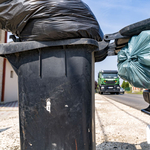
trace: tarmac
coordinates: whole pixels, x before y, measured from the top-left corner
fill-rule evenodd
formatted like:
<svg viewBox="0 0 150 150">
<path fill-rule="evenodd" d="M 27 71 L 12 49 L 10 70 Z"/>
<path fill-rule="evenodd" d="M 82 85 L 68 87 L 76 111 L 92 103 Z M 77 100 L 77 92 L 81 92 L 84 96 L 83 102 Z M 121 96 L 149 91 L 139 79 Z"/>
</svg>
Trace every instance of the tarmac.
<svg viewBox="0 0 150 150">
<path fill-rule="evenodd" d="M 95 114 L 96 136 L 96 150 L 150 150 L 150 146 L 147 142 L 147 138 L 146 129 L 149 124 L 150 126 L 150 116 L 141 112 L 140 111 L 125 105 L 117 102 L 105 97 L 105 95 L 103 95 L 95 94 Z M 18 109 L 17 104 L 15 105 L 14 103 L 13 107 L 5 107 L 1 105 L 0 106 L 0 114 L 1 112 L 0 119 L 0 150 L 20 150 L 19 126 Z M 1 117 L 4 115 L 5 113 L 5 117 Z"/>
</svg>

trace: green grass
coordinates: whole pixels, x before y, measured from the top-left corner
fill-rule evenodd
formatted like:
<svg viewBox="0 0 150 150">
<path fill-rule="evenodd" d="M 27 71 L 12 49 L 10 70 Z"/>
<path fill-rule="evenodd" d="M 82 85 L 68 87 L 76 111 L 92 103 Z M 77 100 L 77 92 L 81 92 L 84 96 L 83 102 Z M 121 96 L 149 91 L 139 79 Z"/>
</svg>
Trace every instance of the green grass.
<svg viewBox="0 0 150 150">
<path fill-rule="evenodd" d="M 143 91 L 139 92 L 136 92 L 132 93 L 132 91 L 125 91 L 125 93 L 130 94 L 143 94 Z"/>
</svg>

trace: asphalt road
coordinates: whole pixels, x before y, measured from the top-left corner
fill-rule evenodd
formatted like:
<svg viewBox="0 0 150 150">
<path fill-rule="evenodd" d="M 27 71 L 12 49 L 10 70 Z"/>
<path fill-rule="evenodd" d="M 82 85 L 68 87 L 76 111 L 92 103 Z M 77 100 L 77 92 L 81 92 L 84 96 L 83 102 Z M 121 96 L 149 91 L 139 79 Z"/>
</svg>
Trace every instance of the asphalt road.
<svg viewBox="0 0 150 150">
<path fill-rule="evenodd" d="M 128 94 L 112 95 L 104 94 L 105 97 L 112 99 L 116 101 L 124 104 L 130 106 L 139 110 L 147 108 L 149 105 L 148 103 L 144 101 L 143 96 L 144 95 L 134 94 Z"/>
</svg>

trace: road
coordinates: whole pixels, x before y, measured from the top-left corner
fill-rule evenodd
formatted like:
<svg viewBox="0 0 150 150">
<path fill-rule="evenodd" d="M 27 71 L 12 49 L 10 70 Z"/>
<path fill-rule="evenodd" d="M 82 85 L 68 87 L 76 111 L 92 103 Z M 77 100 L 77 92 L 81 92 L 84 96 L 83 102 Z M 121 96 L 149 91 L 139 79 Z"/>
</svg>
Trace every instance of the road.
<svg viewBox="0 0 150 150">
<path fill-rule="evenodd" d="M 112 99 L 116 101 L 124 104 L 130 106 L 139 110 L 147 108 L 149 106 L 147 102 L 144 101 L 143 96 L 144 95 L 134 94 L 128 94 L 112 95 L 104 94 L 103 96 L 107 97 L 108 98 Z"/>
</svg>

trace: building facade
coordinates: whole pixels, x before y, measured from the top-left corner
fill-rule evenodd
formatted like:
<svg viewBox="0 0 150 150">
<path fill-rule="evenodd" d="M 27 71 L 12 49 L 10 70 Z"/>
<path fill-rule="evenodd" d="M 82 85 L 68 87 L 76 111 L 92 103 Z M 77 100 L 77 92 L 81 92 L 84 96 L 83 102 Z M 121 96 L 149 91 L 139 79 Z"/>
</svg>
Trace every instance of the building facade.
<svg viewBox="0 0 150 150">
<path fill-rule="evenodd" d="M 132 92 L 140 92 L 144 90 L 141 88 L 132 87 Z"/>
<path fill-rule="evenodd" d="M 18 77 L 17 75 L 8 61 L 8 60 L 2 57 L 0 57 L 0 103 L 4 103 L 13 101 L 17 101 L 18 99 Z M 7 32 L 6 32 L 2 30 L 0 30 L 0 43 L 7 43 Z"/>
</svg>

